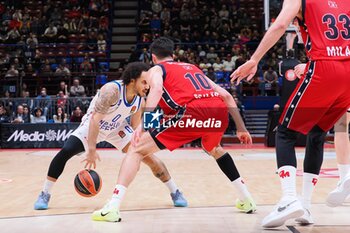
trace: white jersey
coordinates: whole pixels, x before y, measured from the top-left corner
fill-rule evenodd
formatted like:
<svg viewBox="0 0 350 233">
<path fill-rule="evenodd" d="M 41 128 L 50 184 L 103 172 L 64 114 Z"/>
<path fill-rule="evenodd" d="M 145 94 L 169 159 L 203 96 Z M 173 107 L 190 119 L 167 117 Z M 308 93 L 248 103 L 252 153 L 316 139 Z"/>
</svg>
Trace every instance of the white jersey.
<svg viewBox="0 0 350 233">
<path fill-rule="evenodd" d="M 112 81 L 111 83 L 115 84 L 115 85 L 118 90 L 119 94 L 119 99 L 115 105 L 110 106 L 110 107 L 102 120 L 100 121 L 99 126 L 100 132 L 103 131 L 107 133 L 107 134 L 113 130 L 117 129 L 125 119 L 133 114 L 139 110 L 141 103 L 141 96 L 135 96 L 134 100 L 129 104 L 126 99 L 126 88 L 121 81 Z M 89 124 L 90 119 L 95 107 L 95 103 L 98 97 L 99 91 L 91 102 L 86 114 L 82 119 L 81 126 L 85 124 Z"/>
<path fill-rule="evenodd" d="M 96 142 L 105 141 L 110 143 L 119 149 L 123 149 L 126 144 L 130 141 L 133 130 L 131 126 L 126 122 L 126 118 L 138 111 L 141 105 L 142 97 L 136 95 L 131 104 L 129 104 L 126 99 L 126 88 L 124 84 L 120 81 L 112 81 L 111 83 L 115 84 L 115 88 L 117 88 L 119 93 L 119 99 L 115 105 L 111 105 L 104 117 L 99 123 L 99 134 Z M 80 139 L 83 143 L 86 151 L 87 149 L 87 139 L 90 119 L 94 110 L 96 101 L 98 97 L 99 93 L 98 92 L 91 102 L 86 114 L 84 116 L 80 125 L 72 134 Z"/>
</svg>

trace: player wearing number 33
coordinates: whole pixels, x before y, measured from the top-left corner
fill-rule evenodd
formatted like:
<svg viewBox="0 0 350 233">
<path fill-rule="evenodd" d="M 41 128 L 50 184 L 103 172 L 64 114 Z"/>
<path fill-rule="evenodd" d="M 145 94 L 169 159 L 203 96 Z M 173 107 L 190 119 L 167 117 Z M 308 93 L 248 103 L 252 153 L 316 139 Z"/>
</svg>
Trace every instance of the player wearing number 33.
<svg viewBox="0 0 350 233">
<path fill-rule="evenodd" d="M 231 74 L 232 80 L 238 82 L 247 77 L 249 81 L 256 73 L 258 63 L 266 52 L 278 41 L 295 17 L 299 20 L 300 29 L 309 60 L 302 78 L 289 99 L 281 116 L 276 136 L 276 149 L 279 174 L 283 193 L 283 197 L 273 212 L 263 219 L 262 227 L 277 227 L 283 225 L 286 220 L 294 218 L 301 223 L 313 223 L 309 210 L 313 190 L 319 174 L 323 159 L 323 146 L 326 133 L 348 109 L 350 104 L 350 0 L 285 0 L 281 11 L 279 15 L 266 33 L 257 49 L 250 59 Z M 303 191 L 302 204 L 298 199 L 296 193 L 296 159 L 294 147 L 296 140 L 296 132 L 308 134 L 304 164 Z M 341 189 L 346 191 L 346 187 Z"/>
<path fill-rule="evenodd" d="M 67 161 L 75 155 L 86 151 L 85 168 L 96 168 L 96 159 L 100 159 L 96 151 L 96 143 L 103 141 L 107 141 L 116 148 L 125 152 L 128 150 L 133 131 L 140 123 L 144 104 L 144 98 L 149 90 L 149 86 L 145 79 L 149 66 L 144 63 L 139 62 L 129 63 L 122 75 L 123 81 L 115 81 L 105 84 L 93 99 L 80 125 L 72 134 L 65 143 L 64 147 L 60 151 L 53 159 L 50 165 L 45 183 L 43 189 L 34 205 L 34 209 L 39 210 L 47 209 L 51 194 L 51 188 L 58 178 L 62 173 Z M 174 205 L 174 206 L 183 207 L 187 206 L 187 202 L 172 179 L 163 162 L 154 155 L 151 155 L 142 161 L 152 169 L 153 174 L 161 180 L 169 189 Z M 130 116 L 130 125 L 125 119 Z"/>
</svg>

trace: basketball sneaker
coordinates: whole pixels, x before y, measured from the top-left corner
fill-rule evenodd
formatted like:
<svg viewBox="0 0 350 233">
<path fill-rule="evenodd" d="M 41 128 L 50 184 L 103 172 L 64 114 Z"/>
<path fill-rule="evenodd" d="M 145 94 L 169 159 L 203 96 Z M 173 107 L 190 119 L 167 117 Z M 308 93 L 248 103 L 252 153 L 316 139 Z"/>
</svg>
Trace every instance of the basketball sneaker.
<svg viewBox="0 0 350 233">
<path fill-rule="evenodd" d="M 170 194 L 173 202 L 174 203 L 174 207 L 187 207 L 188 205 L 187 201 L 181 192 L 177 189 L 175 193 L 172 193 Z"/>
<path fill-rule="evenodd" d="M 93 212 L 92 216 L 92 220 L 97 221 L 116 222 L 120 222 L 121 220 L 121 218 L 120 213 L 118 209 L 114 208 L 110 205 L 110 202 L 109 202 L 101 209 Z"/>
<path fill-rule="evenodd" d="M 309 210 L 305 208 L 304 209 L 304 214 L 300 217 L 295 219 L 296 222 L 302 225 L 307 225 L 314 224 L 314 221 Z"/>
<path fill-rule="evenodd" d="M 285 223 L 288 219 L 297 218 L 303 215 L 304 214 L 304 210 L 302 206 L 300 201 L 295 197 L 296 198 L 282 198 L 282 200 L 277 204 L 272 212 L 263 219 L 262 223 L 262 227 L 267 228 L 273 228 L 281 226 Z"/>
<path fill-rule="evenodd" d="M 37 210 L 44 210 L 48 209 L 48 205 L 51 195 L 48 193 L 46 193 L 42 191 L 38 197 L 37 201 L 34 204 L 34 209 Z"/>
<path fill-rule="evenodd" d="M 252 198 L 248 198 L 243 201 L 242 201 L 239 199 L 236 200 L 236 208 L 248 214 L 253 213 L 256 211 L 256 205 L 253 199 Z"/>
<path fill-rule="evenodd" d="M 331 207 L 335 207 L 341 205 L 346 199 L 350 194 L 350 175 L 348 175 L 344 180 L 344 181 L 338 184 L 336 188 L 336 189 L 329 193 L 329 194 L 326 200 L 326 204 Z"/>
</svg>

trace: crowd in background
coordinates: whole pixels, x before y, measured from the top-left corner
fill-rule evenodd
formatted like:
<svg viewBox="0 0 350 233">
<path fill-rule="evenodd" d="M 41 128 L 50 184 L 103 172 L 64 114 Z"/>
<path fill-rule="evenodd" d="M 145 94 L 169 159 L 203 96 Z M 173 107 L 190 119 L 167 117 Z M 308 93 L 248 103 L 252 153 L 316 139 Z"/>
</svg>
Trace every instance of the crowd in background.
<svg viewBox="0 0 350 233">
<path fill-rule="evenodd" d="M 25 78 L 22 84 L 19 103 L 11 102 L 11 93 L 7 90 L 3 90 L 3 98 L 0 104 L 0 121 L 13 122 L 63 122 L 79 120 L 89 104 L 89 98 L 96 93 L 83 87 L 81 79 L 75 77 L 74 72 L 79 71 L 83 74 L 95 71 L 102 72 L 107 71 L 109 66 L 108 62 L 98 62 L 98 58 L 108 56 L 108 45 L 111 40 L 110 25 L 111 1 L 105 0 L 31 1 L 0 1 L 0 15 L 2 19 L 0 27 L 0 42 L 8 45 L 0 47 L 0 70 L 5 78 L 18 77 L 38 77 L 42 75 L 66 77 L 53 92 L 48 93 L 45 83 L 39 83 L 40 88 L 37 93 L 31 93 Z M 270 96 L 280 95 L 281 75 L 278 70 L 278 64 L 286 55 L 286 45 L 284 38 L 272 48 L 260 63 L 256 78 L 249 82 L 243 81 L 237 86 L 229 85 L 229 76 L 235 69 L 248 60 L 265 32 L 263 21 L 263 0 L 222 0 L 216 1 L 194 0 L 139 0 L 139 16 L 137 20 L 138 42 L 132 50 L 127 62 L 138 61 L 150 63 L 151 57 L 148 47 L 154 38 L 165 36 L 173 39 L 176 44 L 174 55 L 175 60 L 194 64 L 201 68 L 209 78 L 227 88 L 232 94 L 240 108 L 244 109 L 240 102 L 242 97 L 251 95 Z M 274 12 L 279 12 L 280 2 L 276 0 L 271 0 L 271 22 L 273 23 Z M 296 56 L 303 62 L 307 61 L 302 49 L 296 49 Z M 116 72 L 116 76 L 122 75 L 124 63 Z"/>
</svg>

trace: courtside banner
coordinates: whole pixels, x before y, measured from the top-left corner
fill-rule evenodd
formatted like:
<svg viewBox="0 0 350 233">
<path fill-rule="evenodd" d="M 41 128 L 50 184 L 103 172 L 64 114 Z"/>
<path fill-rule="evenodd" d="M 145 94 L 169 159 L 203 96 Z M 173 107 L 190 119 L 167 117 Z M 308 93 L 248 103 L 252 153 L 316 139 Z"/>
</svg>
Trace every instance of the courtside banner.
<svg viewBox="0 0 350 233">
<path fill-rule="evenodd" d="M 70 135 L 79 125 L 79 123 L 67 123 L 57 124 L 53 123 L 37 124 L 32 124 L 0 124 L 0 137 L 1 139 L 0 146 L 2 148 L 61 148 L 64 144 L 64 142 Z"/>
</svg>

